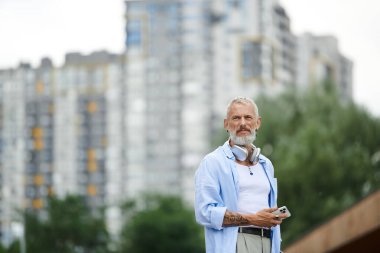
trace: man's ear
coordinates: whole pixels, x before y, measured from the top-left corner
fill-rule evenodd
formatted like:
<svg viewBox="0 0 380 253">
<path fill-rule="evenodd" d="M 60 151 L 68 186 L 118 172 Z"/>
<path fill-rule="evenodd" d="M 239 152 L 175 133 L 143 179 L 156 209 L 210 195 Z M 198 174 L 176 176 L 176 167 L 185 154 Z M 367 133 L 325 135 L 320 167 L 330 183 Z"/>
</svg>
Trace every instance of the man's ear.
<svg viewBox="0 0 380 253">
<path fill-rule="evenodd" d="M 224 129 L 228 131 L 228 123 L 227 119 L 224 119 Z"/>
<path fill-rule="evenodd" d="M 261 125 L 261 120 L 262 120 L 260 116 L 257 120 L 256 125 L 256 130 L 257 132 L 260 127 Z"/>
</svg>

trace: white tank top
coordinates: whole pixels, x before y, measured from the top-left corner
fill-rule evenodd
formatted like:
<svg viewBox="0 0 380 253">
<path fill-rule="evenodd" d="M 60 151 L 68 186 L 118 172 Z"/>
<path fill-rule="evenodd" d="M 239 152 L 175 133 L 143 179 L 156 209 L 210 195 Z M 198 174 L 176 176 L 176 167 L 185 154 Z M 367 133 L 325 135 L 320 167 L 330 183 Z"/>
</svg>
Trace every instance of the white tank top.
<svg viewBox="0 0 380 253">
<path fill-rule="evenodd" d="M 237 168 L 239 177 L 239 184 L 238 207 L 238 212 L 245 213 L 255 213 L 265 208 L 269 208 L 269 204 L 270 184 L 264 171 L 261 164 L 257 163 L 256 165 L 252 166 L 246 166 L 237 164 Z M 249 174 L 252 172 L 252 175 Z"/>
</svg>

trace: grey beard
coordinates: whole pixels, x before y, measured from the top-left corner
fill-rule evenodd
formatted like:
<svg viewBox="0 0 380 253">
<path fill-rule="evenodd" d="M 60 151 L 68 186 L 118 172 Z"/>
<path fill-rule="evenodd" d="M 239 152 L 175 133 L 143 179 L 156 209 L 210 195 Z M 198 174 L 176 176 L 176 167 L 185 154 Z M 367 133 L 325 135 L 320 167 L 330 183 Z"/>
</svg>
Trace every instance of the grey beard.
<svg viewBox="0 0 380 253">
<path fill-rule="evenodd" d="M 235 134 L 231 132 L 230 133 L 230 138 L 234 143 L 234 144 L 238 145 L 242 145 L 242 146 L 251 144 L 255 141 L 256 137 L 256 131 L 254 130 L 250 135 L 242 137 L 239 137 Z"/>
</svg>

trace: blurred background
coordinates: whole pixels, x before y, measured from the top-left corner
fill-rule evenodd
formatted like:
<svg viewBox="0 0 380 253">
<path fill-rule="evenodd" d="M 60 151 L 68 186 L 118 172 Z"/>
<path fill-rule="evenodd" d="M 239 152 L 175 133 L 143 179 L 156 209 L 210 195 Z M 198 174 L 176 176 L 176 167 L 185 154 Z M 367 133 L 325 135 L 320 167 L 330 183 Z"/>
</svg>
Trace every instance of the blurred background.
<svg viewBox="0 0 380 253">
<path fill-rule="evenodd" d="M 251 97 L 258 103 L 263 122 L 257 144 L 274 164 L 279 182 L 279 205 L 287 205 L 293 216 L 282 225 L 283 243 L 286 252 L 352 252 L 374 249 L 375 240 L 380 234 L 380 101 L 380 81 L 375 69 L 379 53 L 380 34 L 375 25 L 379 20 L 380 4 L 373 0 L 363 3 L 356 0 L 345 1 L 344 7 L 339 1 L 261 0 L 185 0 L 97 1 L 0 0 L 0 228 L 1 252 L 204 252 L 202 228 L 195 224 L 193 216 L 193 175 L 202 157 L 227 139 L 222 125 L 228 100 L 240 95 Z"/>
</svg>

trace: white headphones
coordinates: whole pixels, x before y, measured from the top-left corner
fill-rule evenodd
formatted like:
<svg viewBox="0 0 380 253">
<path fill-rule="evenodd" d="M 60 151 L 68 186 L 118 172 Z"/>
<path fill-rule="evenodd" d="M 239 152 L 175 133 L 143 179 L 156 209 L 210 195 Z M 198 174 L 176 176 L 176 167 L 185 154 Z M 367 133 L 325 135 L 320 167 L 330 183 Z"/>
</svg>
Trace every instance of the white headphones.
<svg viewBox="0 0 380 253">
<path fill-rule="evenodd" d="M 237 145 L 235 145 L 231 147 L 231 151 L 232 151 L 236 159 L 240 161 L 245 161 L 247 158 L 249 153 L 247 149 L 245 147 Z M 257 163 L 259 159 L 259 157 L 261 150 L 260 148 L 256 148 L 252 143 L 253 152 L 249 160 L 253 163 Z"/>
</svg>

